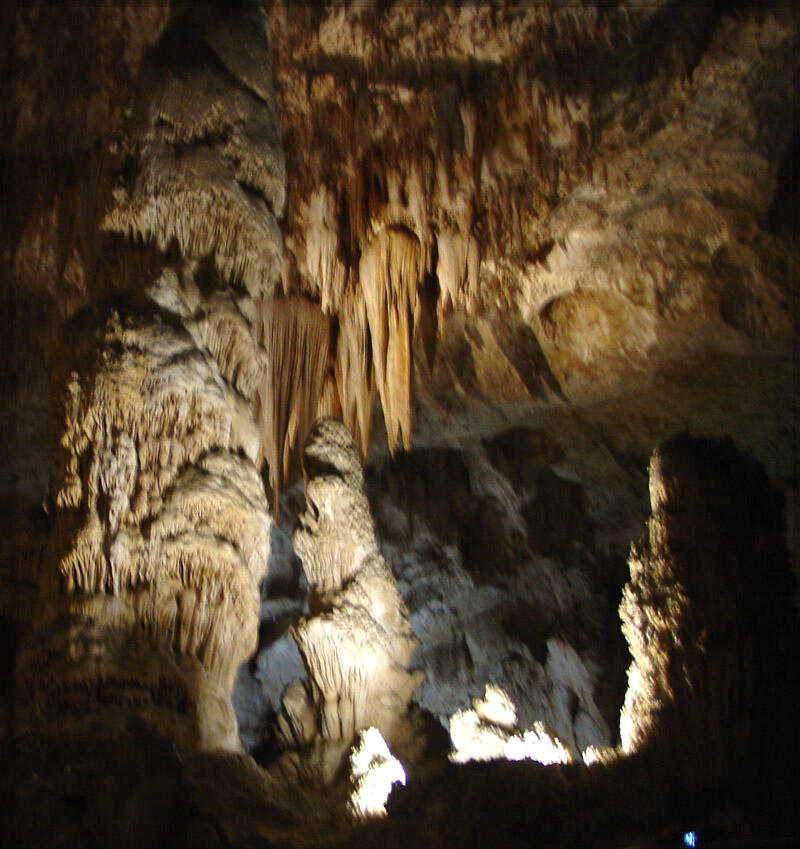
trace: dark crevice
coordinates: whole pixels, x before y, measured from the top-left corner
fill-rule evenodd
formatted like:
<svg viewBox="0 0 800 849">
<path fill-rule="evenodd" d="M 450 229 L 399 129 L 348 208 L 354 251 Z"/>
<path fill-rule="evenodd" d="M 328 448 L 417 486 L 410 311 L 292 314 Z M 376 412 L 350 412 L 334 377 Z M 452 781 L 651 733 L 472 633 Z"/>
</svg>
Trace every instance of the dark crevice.
<svg viewBox="0 0 800 849">
<path fill-rule="evenodd" d="M 800 133 L 796 133 L 789 148 L 782 161 L 778 170 L 775 195 L 765 220 L 765 229 L 774 235 L 795 241 L 797 237 L 797 222 L 798 170 L 797 165 L 800 154 Z"/>
</svg>

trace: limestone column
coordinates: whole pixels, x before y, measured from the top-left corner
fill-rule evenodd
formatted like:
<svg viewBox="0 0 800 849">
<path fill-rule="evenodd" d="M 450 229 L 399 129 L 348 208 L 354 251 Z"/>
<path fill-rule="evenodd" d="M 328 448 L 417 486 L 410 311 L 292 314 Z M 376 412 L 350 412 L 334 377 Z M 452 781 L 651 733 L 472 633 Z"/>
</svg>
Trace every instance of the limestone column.
<svg viewBox="0 0 800 849">
<path fill-rule="evenodd" d="M 130 119 L 117 148 L 119 175 L 104 222 L 106 291 L 112 294 L 65 329 L 64 374 L 57 400 L 52 492 L 56 517 L 45 565 L 40 607 L 32 638 L 18 655 L 18 688 L 35 721 L 59 733 L 117 733 L 137 716 L 182 746 L 239 749 L 240 745 L 230 697 L 237 668 L 256 648 L 260 604 L 259 585 L 267 564 L 271 522 L 260 472 L 263 453 L 256 415 L 269 401 L 263 394 L 266 354 L 259 335 L 258 304 L 271 297 L 279 273 L 282 244 L 277 221 L 284 206 L 285 168 L 271 79 L 269 43 L 262 13 L 240 6 L 232 12 L 191 10 L 175 20 L 148 56 Z"/>
<path fill-rule="evenodd" d="M 375 726 L 392 746 L 404 722 L 413 691 L 421 683 L 423 672 L 408 670 L 417 641 L 408 622 L 408 613 L 391 571 L 380 552 L 364 488 L 363 474 L 357 448 L 346 426 L 333 419 L 321 419 L 310 432 L 303 453 L 306 504 L 292 541 L 311 588 L 310 615 L 292 626 L 291 631 L 301 653 L 307 673 L 307 680 L 292 682 L 284 695 L 278 730 L 285 742 L 307 746 L 311 743 L 341 754 L 352 743 L 357 731 Z M 326 759 L 335 767 L 336 756 Z"/>
</svg>

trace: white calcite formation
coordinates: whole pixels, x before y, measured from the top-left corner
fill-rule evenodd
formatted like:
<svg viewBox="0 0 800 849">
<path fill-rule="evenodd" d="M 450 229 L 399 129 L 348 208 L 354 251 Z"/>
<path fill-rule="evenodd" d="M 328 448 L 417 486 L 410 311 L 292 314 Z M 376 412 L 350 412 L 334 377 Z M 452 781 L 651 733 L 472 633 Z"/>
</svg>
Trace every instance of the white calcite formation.
<svg viewBox="0 0 800 849">
<path fill-rule="evenodd" d="M 495 685 L 486 684 L 484 699 L 473 699 L 473 709 L 456 712 L 450 719 L 450 734 L 452 746 L 451 760 L 457 763 L 500 759 L 515 760 L 533 760 L 546 765 L 571 763 L 574 755 L 568 746 L 540 721 L 536 721 L 531 729 L 519 733 L 517 726 L 517 715 L 515 706 L 505 691 Z"/>
<path fill-rule="evenodd" d="M 386 803 L 395 784 L 406 785 L 406 773 L 399 760 L 392 755 L 384 739 L 376 728 L 372 727 L 358 732 L 357 739 L 351 751 L 350 758 L 351 777 L 353 786 L 348 807 L 354 818 L 362 820 L 386 814 Z"/>
<path fill-rule="evenodd" d="M 360 728 L 375 727 L 391 743 L 407 709 L 411 696 L 423 675 L 408 669 L 416 641 L 407 620 L 407 611 L 392 574 L 380 553 L 363 486 L 363 475 L 357 450 L 349 431 L 337 420 L 323 419 L 314 426 L 305 445 L 303 460 L 306 483 L 306 506 L 292 541 L 311 588 L 310 615 L 290 628 L 303 658 L 308 680 L 293 682 L 284 695 L 278 731 L 286 743 L 305 745 L 315 741 L 347 746 Z"/>
</svg>

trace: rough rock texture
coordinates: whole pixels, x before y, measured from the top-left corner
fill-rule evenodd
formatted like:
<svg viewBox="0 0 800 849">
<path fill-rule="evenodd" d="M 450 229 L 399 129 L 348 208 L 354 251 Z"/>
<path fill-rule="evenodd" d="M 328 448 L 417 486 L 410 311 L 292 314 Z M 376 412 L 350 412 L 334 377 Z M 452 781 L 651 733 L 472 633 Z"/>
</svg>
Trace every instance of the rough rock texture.
<svg viewBox="0 0 800 849">
<path fill-rule="evenodd" d="M 524 429 L 464 449 L 423 449 L 369 471 L 369 487 L 386 558 L 391 562 L 410 612 L 410 622 L 421 643 L 414 658 L 426 677 L 414 700 L 448 727 L 450 717 L 483 694 L 486 683 L 505 688 L 518 709 L 521 727 L 527 728 L 539 719 L 555 729 L 577 755 L 587 746 L 613 743 L 623 684 L 621 676 L 622 652 L 614 607 L 606 598 L 614 593 L 615 573 L 598 547 L 581 483 L 556 471 L 559 447 L 543 433 Z"/>
<path fill-rule="evenodd" d="M 673 768 L 687 785 L 744 785 L 749 793 L 753 774 L 761 775 L 765 785 L 758 794 L 784 796 L 787 790 L 771 777 L 789 775 L 792 761 L 791 742 L 776 745 L 775 729 L 787 728 L 792 720 L 792 698 L 788 691 L 795 647 L 792 641 L 794 583 L 782 541 L 785 533 L 780 499 L 753 458 L 739 454 L 731 441 L 710 441 L 678 435 L 659 448 L 650 462 L 651 515 L 646 538 L 631 550 L 631 580 L 625 587 L 620 613 L 633 661 L 628 673 L 629 685 L 620 721 L 622 748 L 627 752 L 646 751 L 666 769 Z M 752 588 L 754 570 L 765 580 L 756 594 Z"/>
<path fill-rule="evenodd" d="M 311 592 L 310 615 L 289 628 L 303 658 L 308 680 L 290 683 L 283 697 L 279 731 L 285 743 L 306 746 L 318 739 L 325 743 L 349 746 L 358 730 L 376 727 L 391 746 L 413 693 L 423 675 L 407 670 L 416 641 L 407 620 L 407 612 L 391 572 L 380 553 L 366 496 L 358 451 L 347 428 L 335 419 L 323 419 L 312 428 L 303 450 L 306 504 L 293 538 L 293 546 L 301 562 Z"/>
<path fill-rule="evenodd" d="M 593 515 L 586 469 L 568 467 L 561 444 L 541 429 L 517 428 L 485 441 L 456 448 L 422 448 L 392 459 L 385 457 L 365 467 L 366 487 L 381 553 L 392 570 L 409 612 L 409 622 L 419 642 L 412 663 L 426 674 L 412 702 L 434 716 L 445 730 L 453 714 L 468 707 L 489 683 L 504 687 L 515 703 L 522 729 L 542 720 L 563 738 L 577 757 L 587 746 L 615 744 L 628 658 L 616 611 L 626 572 L 624 550 L 612 551 L 603 531 L 628 548 L 628 526 L 639 527 L 636 512 L 617 525 L 600 526 Z M 249 751 L 268 739 L 268 718 L 278 711 L 280 693 L 301 669 L 301 659 L 285 629 L 303 611 L 305 577 L 288 544 L 295 516 L 302 510 L 300 487 L 292 487 L 283 498 L 280 524 L 274 527 L 269 576 L 262 589 L 262 617 L 258 655 L 239 672 L 235 700 Z M 618 473 L 617 490 L 634 510 L 647 489 L 644 475 Z"/>
<path fill-rule="evenodd" d="M 679 430 L 727 437 L 751 451 L 785 495 L 794 568 L 798 544 L 796 325 L 797 25 L 795 8 L 781 4 L 588 1 L 568 4 L 359 3 L 321 9 L 269 2 L 238 5 L 234 12 L 174 2 L 151 8 L 7 5 L 0 14 L 4 128 L 0 141 L 0 430 L 12 438 L 0 457 L 0 642 L 3 733 L 28 727 L 26 711 L 13 709 L 17 669 L 36 677 L 18 655 L 36 617 L 50 615 L 62 557 L 92 538 L 90 516 L 57 507 L 46 495 L 65 479 L 61 394 L 80 353 L 77 384 L 89 404 L 105 350 L 111 363 L 124 351 L 100 338 L 113 307 L 124 329 L 187 336 L 239 407 L 250 405 L 257 441 L 254 465 L 284 517 L 271 531 L 270 574 L 262 587 L 259 655 L 239 672 L 236 704 L 248 748 L 262 748 L 283 688 L 303 666 L 286 626 L 303 613 L 303 579 L 286 532 L 299 508 L 297 451 L 319 415 L 341 416 L 361 451 L 382 554 L 394 572 L 421 644 L 412 662 L 427 672 L 417 700 L 444 721 L 495 680 L 514 697 L 523 728 L 542 718 L 575 750 L 592 741 L 613 741 L 628 660 L 615 621 L 630 540 L 640 537 L 648 513 L 646 466 L 654 447 Z M 336 842 L 338 795 L 299 788 L 239 757 L 175 760 L 135 724 L 120 742 L 17 736 L 22 792 L 3 789 L 0 798 L 20 800 L 20 844 L 136 845 L 135 825 L 178 845 Z M 424 808 L 437 796 L 440 809 L 417 821 L 445 846 L 462 825 L 461 842 L 627 845 L 713 814 L 713 793 L 686 804 L 673 777 L 659 784 L 645 751 L 598 772 L 496 764 L 445 768 L 432 784 L 409 772 L 409 792 Z M 199 466 L 186 479 L 193 511 L 180 534 L 212 526 L 205 495 L 231 504 L 223 484 L 199 487 Z M 716 821 L 724 835 L 782 836 L 756 796 L 754 816 L 727 812 Z M 78 476 L 87 505 L 93 457 L 125 458 L 112 440 L 83 451 Z M 380 829 L 353 842 L 416 845 L 419 834 Z M 93 508 L 104 520 L 125 514 L 116 484 Z M 286 175 L 283 243 L 269 256 L 281 201 L 282 162 Z M 161 243 L 132 247 L 128 229 Z M 73 320 L 80 345 L 61 328 Z M 266 151 L 280 132 L 284 151 Z M 161 621 L 140 605 L 141 622 Z M 168 191 L 153 203 L 148 186 Z M 396 815 L 417 816 L 414 801 Z M 759 760 L 760 776 L 778 774 Z M 232 463 L 250 469 L 246 452 Z"/>
<path fill-rule="evenodd" d="M 33 706 L 33 717 L 55 732 L 119 732 L 135 713 L 182 746 L 240 749 L 236 719 L 230 699 L 237 668 L 256 649 L 260 582 L 267 564 L 271 523 L 260 473 L 262 444 L 254 413 L 256 391 L 263 381 L 267 352 L 259 345 L 254 299 L 272 291 L 282 244 L 273 211 L 263 210 L 270 227 L 257 235 L 258 251 L 265 264 L 253 271 L 251 247 L 240 231 L 225 236 L 231 221 L 212 176 L 229 188 L 240 178 L 225 171 L 231 160 L 246 161 L 262 174 L 260 186 L 279 214 L 283 201 L 283 162 L 268 74 L 268 47 L 262 18 L 239 14 L 193 20 L 206 42 L 179 16 L 144 62 L 144 82 L 135 104 L 148 118 L 132 124 L 129 156 L 142 168 L 129 197 L 117 191 L 105 227 L 155 242 L 156 247 L 139 249 L 109 236 L 96 271 L 110 289 L 125 292 L 111 309 L 101 300 L 64 329 L 71 355 L 56 369 L 53 385 L 60 398 L 51 489 L 54 525 L 38 574 L 40 599 L 17 662 L 20 703 Z M 230 285 L 231 275 L 247 267 L 258 284 L 238 295 Z M 230 75 L 254 91 L 246 108 L 230 94 Z M 204 145 L 213 122 L 229 130 L 232 138 Z M 174 239 L 182 256 L 176 263 L 157 253 Z M 189 162 L 174 149 L 179 136 L 195 151 Z M 256 147 L 260 160 L 235 147 L 242 136 Z M 203 206 L 204 191 L 217 198 L 213 208 Z M 142 279 L 151 265 L 160 269 L 155 279 Z M 219 114 L 219 103 L 230 105 L 235 114 Z M 146 84 L 157 79 L 155 94 Z"/>
<path fill-rule="evenodd" d="M 238 665 L 255 650 L 258 610 L 258 585 L 267 563 L 270 523 L 261 480 L 254 465 L 259 441 L 250 409 L 223 379 L 214 359 L 164 313 L 112 315 L 96 333 L 78 326 L 86 354 L 73 369 L 67 385 L 54 492 L 56 528 L 41 579 L 42 596 L 35 620 L 35 635 L 18 660 L 20 687 L 48 720 L 80 719 L 94 710 L 140 703 L 144 713 L 173 710 L 188 719 L 189 728 L 173 732 L 206 746 L 238 747 L 236 724 L 228 699 Z"/>
<path fill-rule="evenodd" d="M 58 833 L 65 845 L 137 845 L 142 835 L 177 846 L 290 845 L 480 847 L 502 840 L 513 846 L 530 846 L 531 834 L 544 847 L 677 844 L 685 830 L 696 829 L 702 841 L 791 843 L 792 791 L 790 754 L 795 721 L 791 703 L 797 664 L 761 662 L 770 654 L 771 645 L 753 655 L 754 642 L 772 634 L 741 629 L 757 600 L 725 589 L 732 555 L 726 540 L 741 539 L 739 520 L 747 516 L 746 552 L 758 546 L 763 563 L 783 584 L 789 580 L 786 552 L 772 509 L 759 516 L 752 508 L 751 492 L 761 492 L 768 504 L 775 496 L 757 465 L 729 445 L 681 437 L 663 448 L 652 464 L 655 501 L 653 528 L 666 528 L 670 564 L 687 582 L 697 562 L 693 547 L 677 546 L 679 530 L 691 516 L 693 533 L 724 543 L 703 552 L 702 577 L 719 592 L 707 596 L 699 585 L 690 599 L 694 617 L 708 626 L 708 648 L 727 653 L 729 662 L 719 674 L 701 662 L 697 644 L 679 647 L 674 656 L 688 661 L 686 668 L 650 701 L 641 728 L 648 727 L 648 742 L 636 752 L 603 763 L 542 766 L 523 761 L 438 765 L 390 798 L 386 819 L 356 830 L 332 812 L 345 809 L 347 799 L 334 789 L 292 785 L 284 773 L 259 769 L 248 757 L 220 754 L 178 758 L 164 742 L 140 733 L 136 749 L 124 739 L 110 747 L 91 739 L 67 744 L 22 737 L 24 796 L 11 822 L 29 845 L 45 834 Z M 787 701 L 760 704 L 758 712 L 745 715 L 751 724 L 767 718 L 762 734 L 785 741 L 781 753 L 740 744 L 749 740 L 708 719 L 705 708 L 752 697 L 747 682 L 758 682 L 758 694 L 782 690 Z M 685 747 L 695 769 L 675 768 L 675 732 L 696 734 L 702 722 L 706 735 L 704 752 L 715 748 L 733 768 L 721 782 L 716 761 L 699 760 Z M 646 615 L 627 621 L 634 645 L 643 645 L 656 618 L 658 604 L 639 607 Z M 674 513 L 674 523 L 663 509 L 679 493 L 701 494 L 698 512 Z M 479 708 L 493 724 L 508 726 L 511 717 L 490 704 Z M 631 559 L 631 584 L 643 589 L 642 557 L 635 552 Z M 701 697 L 702 711 L 688 698 L 685 671 Z M 95 778 L 98 760 L 114 766 L 101 782 Z M 789 594 L 776 609 L 778 617 L 791 616 Z M 663 719 L 668 745 L 652 746 Z M 87 819 L 74 816 L 76 803 L 98 813 Z M 60 776 L 58 793 L 37 774 Z M 650 656 L 659 660 L 663 639 L 654 643 Z M 691 636 L 692 622 L 682 621 L 682 635 Z M 704 503 L 723 509 L 724 522 L 715 509 L 702 510 Z M 667 573 L 659 570 L 652 578 L 661 582 Z M 672 710 L 681 699 L 688 711 Z"/>
<path fill-rule="evenodd" d="M 364 444 L 371 387 L 379 389 L 390 447 L 409 440 L 409 357 L 423 408 L 433 408 L 435 428 L 447 428 L 447 414 L 500 404 L 503 409 L 566 397 L 581 404 L 646 382 L 656 365 L 748 350 L 784 351 L 791 330 L 790 255 L 761 225 L 770 209 L 778 168 L 789 147 L 796 34 L 791 17 L 781 13 L 725 15 L 710 5 L 692 9 L 657 3 L 489 9 L 397 6 L 296 12 L 277 5 L 270 15 L 276 39 L 276 92 L 283 123 L 289 175 L 284 286 L 309 293 L 339 320 L 337 383 L 347 424 Z"/>
<path fill-rule="evenodd" d="M 390 818 L 352 845 L 485 846 L 502 834 L 524 846 L 533 832 L 542 846 L 627 845 L 639 834 L 660 833 L 662 843 L 693 827 L 710 840 L 791 842 L 794 803 L 793 772 L 796 767 L 796 698 L 798 643 L 792 632 L 793 578 L 789 569 L 778 495 L 752 457 L 740 453 L 731 442 L 678 435 L 655 451 L 650 467 L 651 511 L 649 538 L 631 551 L 631 578 L 620 613 L 634 659 L 622 720 L 626 755 L 588 768 L 551 767 L 544 770 L 501 762 L 455 768 L 420 783 L 390 808 Z M 508 728 L 512 715 L 492 699 L 475 707 L 487 724 Z M 757 596 L 748 589 L 753 568 L 770 576 L 769 589 Z"/>
<path fill-rule="evenodd" d="M 135 114 L 120 143 L 123 171 L 113 193 L 113 204 L 103 223 L 105 229 L 141 238 L 152 238 L 164 249 L 174 239 L 187 257 L 212 256 L 222 276 L 239 279 L 252 297 L 269 296 L 279 271 L 280 255 L 274 248 L 281 243 L 277 220 L 282 215 L 285 199 L 285 170 L 269 62 L 269 46 L 263 16 L 255 9 L 233 7 L 229 12 L 199 8 L 178 18 L 149 55 L 136 94 Z"/>
</svg>

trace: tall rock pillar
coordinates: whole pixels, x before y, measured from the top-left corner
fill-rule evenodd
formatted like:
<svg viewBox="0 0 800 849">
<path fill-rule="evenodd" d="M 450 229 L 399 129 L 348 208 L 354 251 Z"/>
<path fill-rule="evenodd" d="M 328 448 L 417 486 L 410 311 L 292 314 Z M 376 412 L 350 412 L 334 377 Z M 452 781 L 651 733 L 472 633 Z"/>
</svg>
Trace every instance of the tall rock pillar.
<svg viewBox="0 0 800 849">
<path fill-rule="evenodd" d="M 33 636 L 18 656 L 19 691 L 33 707 L 33 717 L 61 733 L 122 732 L 135 715 L 185 747 L 238 749 L 240 745 L 230 697 L 237 668 L 256 648 L 260 604 L 259 583 L 266 569 L 271 525 L 260 470 L 263 453 L 256 415 L 270 400 L 262 396 L 267 353 L 261 341 L 259 305 L 270 298 L 279 273 L 282 244 L 277 222 L 284 205 L 285 169 L 271 80 L 269 44 L 262 14 L 241 6 L 230 13 L 193 10 L 175 20 L 147 58 L 129 124 L 119 142 L 120 168 L 112 203 L 104 219 L 106 299 L 64 332 L 71 343 L 57 407 L 53 497 L 56 514 Z"/>
</svg>

